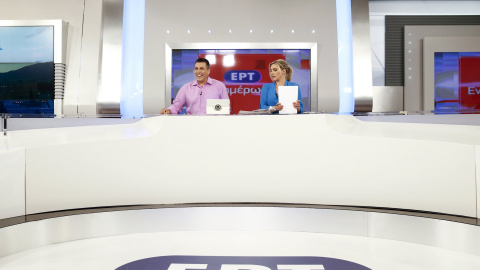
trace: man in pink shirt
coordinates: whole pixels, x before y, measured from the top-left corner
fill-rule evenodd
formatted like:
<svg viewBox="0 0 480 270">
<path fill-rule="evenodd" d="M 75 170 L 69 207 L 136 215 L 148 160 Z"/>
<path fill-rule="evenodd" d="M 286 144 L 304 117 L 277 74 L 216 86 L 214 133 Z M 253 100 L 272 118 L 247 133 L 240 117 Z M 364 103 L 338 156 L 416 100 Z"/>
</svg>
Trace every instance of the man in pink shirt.
<svg viewBox="0 0 480 270">
<path fill-rule="evenodd" d="M 206 109 L 207 99 L 229 99 L 228 93 L 224 84 L 217 80 L 208 77 L 210 72 L 210 65 L 208 60 L 204 58 L 200 58 L 195 61 L 194 73 L 196 80 L 186 84 L 181 88 L 171 106 L 168 107 L 161 110 L 161 114 L 177 114 L 182 111 L 183 106 L 186 104 L 187 114 L 193 114 L 202 115 L 206 114 Z"/>
</svg>

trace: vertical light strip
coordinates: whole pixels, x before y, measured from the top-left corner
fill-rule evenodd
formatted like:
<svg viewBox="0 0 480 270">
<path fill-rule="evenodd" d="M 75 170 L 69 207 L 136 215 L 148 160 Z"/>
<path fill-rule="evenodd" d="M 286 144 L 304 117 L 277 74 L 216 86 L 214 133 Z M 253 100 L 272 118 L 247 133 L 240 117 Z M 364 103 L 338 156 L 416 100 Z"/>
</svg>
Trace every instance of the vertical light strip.
<svg viewBox="0 0 480 270">
<path fill-rule="evenodd" d="M 143 116 L 143 77 L 144 55 L 144 33 L 145 11 L 145 0 L 124 0 L 123 23 L 122 59 L 122 94 L 120 106 L 121 113 L 123 117 L 133 118 Z"/>
<path fill-rule="evenodd" d="M 353 112 L 354 110 L 353 64 L 352 31 L 351 0 L 336 0 L 337 30 L 338 52 L 339 78 L 339 112 L 342 113 Z"/>
</svg>

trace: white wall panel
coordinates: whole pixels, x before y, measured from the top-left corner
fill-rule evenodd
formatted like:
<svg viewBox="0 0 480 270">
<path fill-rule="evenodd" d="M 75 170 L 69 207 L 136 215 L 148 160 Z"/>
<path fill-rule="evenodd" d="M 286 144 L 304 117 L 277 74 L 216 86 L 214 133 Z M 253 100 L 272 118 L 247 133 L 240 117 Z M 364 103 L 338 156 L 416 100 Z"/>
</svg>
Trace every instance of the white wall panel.
<svg viewBox="0 0 480 270">
<path fill-rule="evenodd" d="M 141 137 L 121 130 L 109 132 L 118 139 L 103 140 L 98 129 L 103 127 L 78 127 L 75 132 L 84 134 L 82 142 L 62 144 L 53 143 L 27 149 L 27 214 L 67 209 L 117 205 L 228 202 L 271 202 L 370 206 L 412 209 L 476 217 L 475 156 L 474 146 L 479 144 L 480 127 L 462 126 L 379 123 L 366 123 L 347 116 L 324 115 L 276 116 L 238 117 L 223 116 L 215 117 L 160 117 L 145 119 L 133 125 L 123 126 L 146 131 Z M 73 129 L 66 128 L 53 131 L 50 136 L 69 137 Z"/>
<path fill-rule="evenodd" d="M 79 86 L 71 91 L 78 91 L 78 113 L 88 115 L 96 115 L 97 111 L 96 106 L 99 84 L 100 52 L 102 36 L 102 1 L 94 0 L 85 0 L 85 10 L 82 40 L 81 55 L 81 62 L 79 78 Z M 70 111 L 70 113 L 76 113 L 76 111 Z"/>
<path fill-rule="evenodd" d="M 25 149 L 18 149 L 14 150 L 0 151 L 0 219 L 21 216 L 25 215 Z"/>
<path fill-rule="evenodd" d="M 309 0 L 293 2 L 284 0 L 271 0 L 261 1 L 247 0 L 243 1 L 223 0 L 208 1 L 199 5 L 198 1 L 190 0 L 170 1 L 146 0 L 145 31 L 144 103 L 144 113 L 149 114 L 159 113 L 160 109 L 167 105 L 165 98 L 165 76 L 171 76 L 165 73 L 165 43 L 228 43 L 232 42 L 251 43 L 313 42 L 318 44 L 317 60 L 318 64 L 318 74 L 311 74 L 318 77 L 318 101 L 311 101 L 318 104 L 318 110 L 337 112 L 339 103 L 336 23 L 335 0 Z M 189 35 L 186 30 L 191 30 Z M 212 34 L 207 34 L 210 29 Z M 291 29 L 295 30 L 293 35 Z M 227 32 L 231 29 L 232 33 Z M 274 33 L 269 32 L 273 29 Z"/>
</svg>

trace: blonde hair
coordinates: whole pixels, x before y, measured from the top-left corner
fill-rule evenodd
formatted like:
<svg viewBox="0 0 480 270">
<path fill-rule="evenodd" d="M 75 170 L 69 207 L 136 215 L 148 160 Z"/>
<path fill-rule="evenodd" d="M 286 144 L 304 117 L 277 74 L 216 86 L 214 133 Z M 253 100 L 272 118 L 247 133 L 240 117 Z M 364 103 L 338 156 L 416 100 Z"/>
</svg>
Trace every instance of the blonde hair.
<svg viewBox="0 0 480 270">
<path fill-rule="evenodd" d="M 282 59 L 279 59 L 274 61 L 269 64 L 269 67 L 270 69 L 271 65 L 275 64 L 282 70 L 286 70 L 286 80 L 289 81 L 291 80 L 293 72 L 292 68 L 290 67 L 286 61 Z"/>
</svg>

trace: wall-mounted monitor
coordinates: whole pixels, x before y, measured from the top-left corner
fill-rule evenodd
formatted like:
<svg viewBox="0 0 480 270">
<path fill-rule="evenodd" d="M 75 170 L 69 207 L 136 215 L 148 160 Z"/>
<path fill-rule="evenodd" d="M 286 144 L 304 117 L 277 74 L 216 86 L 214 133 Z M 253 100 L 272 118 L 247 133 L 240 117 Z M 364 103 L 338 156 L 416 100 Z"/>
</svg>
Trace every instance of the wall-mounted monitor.
<svg viewBox="0 0 480 270">
<path fill-rule="evenodd" d="M 275 60 L 280 59 L 286 60 L 293 70 L 292 82 L 299 84 L 304 105 L 304 111 L 309 111 L 311 107 L 311 89 L 316 89 L 317 84 L 316 79 L 316 65 L 316 51 L 316 44 L 298 44 L 294 43 L 280 44 L 256 44 L 231 43 L 227 44 L 173 44 L 167 45 L 167 88 L 169 93 L 166 93 L 167 100 L 173 100 L 180 89 L 185 84 L 194 80 L 193 69 L 196 59 L 200 57 L 208 58 L 210 65 L 210 77 L 223 82 L 226 86 L 229 93 L 231 104 L 231 113 L 236 114 L 241 110 L 251 111 L 260 108 L 260 95 L 263 84 L 271 82 L 269 75 L 269 64 Z"/>
<path fill-rule="evenodd" d="M 440 111 L 444 110 L 449 111 L 457 111 L 480 110 L 480 52 L 435 52 L 434 58 L 435 92 L 435 110 Z"/>
<path fill-rule="evenodd" d="M 462 57 L 476 57 L 480 51 L 480 36 L 474 36 L 432 37 L 425 36 L 423 40 L 423 109 L 426 111 L 435 111 L 435 113 L 461 113 L 459 112 L 471 113 L 476 112 L 475 106 L 471 106 L 470 102 L 464 102 L 460 100 L 461 94 L 459 83 L 460 67 L 459 62 Z M 462 69 L 465 76 L 465 70 L 479 70 L 473 66 Z"/>
<path fill-rule="evenodd" d="M 65 52 L 67 24 L 59 20 L 35 21 L 0 21 L 0 113 L 19 114 L 53 114 L 61 112 L 64 89 L 65 75 Z"/>
</svg>

